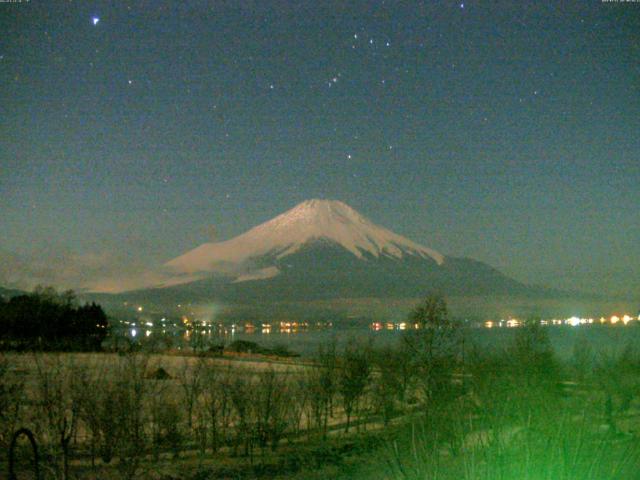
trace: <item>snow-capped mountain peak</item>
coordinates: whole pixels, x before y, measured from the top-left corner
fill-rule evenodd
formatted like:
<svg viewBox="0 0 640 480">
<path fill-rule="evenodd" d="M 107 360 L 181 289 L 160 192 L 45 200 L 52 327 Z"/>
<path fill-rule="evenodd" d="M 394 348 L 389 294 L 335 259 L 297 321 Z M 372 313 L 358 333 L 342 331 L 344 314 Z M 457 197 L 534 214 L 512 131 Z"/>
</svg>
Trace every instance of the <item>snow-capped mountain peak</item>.
<svg viewBox="0 0 640 480">
<path fill-rule="evenodd" d="M 336 200 L 323 200 L 313 199 L 301 203 L 284 213 L 228 241 L 204 244 L 189 252 L 168 262 L 166 266 L 175 272 L 190 273 L 213 271 L 232 265 L 238 265 L 248 260 L 270 254 L 280 258 L 294 253 L 312 240 L 326 240 L 338 244 L 359 258 L 363 258 L 365 253 L 378 257 L 382 255 L 399 258 L 405 255 L 412 255 L 431 259 L 442 265 L 444 256 L 373 223 L 344 203 Z"/>
</svg>

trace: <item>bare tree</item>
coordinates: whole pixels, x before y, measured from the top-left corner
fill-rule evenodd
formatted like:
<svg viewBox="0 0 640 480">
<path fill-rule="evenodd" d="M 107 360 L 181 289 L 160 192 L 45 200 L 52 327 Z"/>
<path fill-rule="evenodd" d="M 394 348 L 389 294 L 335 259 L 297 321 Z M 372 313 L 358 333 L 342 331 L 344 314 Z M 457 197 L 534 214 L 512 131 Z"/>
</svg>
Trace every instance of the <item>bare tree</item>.
<svg viewBox="0 0 640 480">
<path fill-rule="evenodd" d="M 291 433 L 295 436 L 300 434 L 302 426 L 302 419 L 309 402 L 309 390 L 306 377 L 300 374 L 296 374 L 289 383 L 289 398 L 288 405 L 289 423 L 291 427 Z"/>
<path fill-rule="evenodd" d="M 396 410 L 396 399 L 400 400 L 404 398 L 404 394 L 402 384 L 402 378 L 399 371 L 397 350 L 387 347 L 382 350 L 376 351 L 372 358 L 374 358 L 375 370 L 373 377 L 373 393 L 372 397 L 374 411 L 382 417 L 385 426 L 388 424 Z"/>
<path fill-rule="evenodd" d="M 252 455 L 252 393 L 253 391 L 251 381 L 243 376 L 237 375 L 229 385 L 229 394 L 234 413 L 233 423 L 235 432 L 234 453 L 237 456 L 240 445 L 244 445 L 244 454 L 248 456 Z"/>
<path fill-rule="evenodd" d="M 204 372 L 202 405 L 206 413 L 204 416 L 208 419 L 209 427 L 211 434 L 211 447 L 213 452 L 217 452 L 220 447 L 226 440 L 227 431 L 229 427 L 232 403 L 230 396 L 230 386 L 232 374 L 230 367 L 222 371 L 214 365 L 209 364 Z"/>
<path fill-rule="evenodd" d="M 21 411 L 20 407 L 24 398 L 24 382 L 12 372 L 10 361 L 3 355 L 0 359 L 0 449 L 3 453 L 8 451 L 10 441 L 21 417 Z"/>
<path fill-rule="evenodd" d="M 205 366 L 203 359 L 198 359 L 194 362 L 188 357 L 183 357 L 183 364 L 178 376 L 178 380 L 183 392 L 184 406 L 187 413 L 187 426 L 190 431 L 193 425 L 193 417 L 194 407 L 198 398 L 201 394 L 203 389 L 203 373 Z"/>
<path fill-rule="evenodd" d="M 114 422 L 116 406 L 113 401 L 115 390 L 113 379 L 106 365 L 93 367 L 97 370 L 91 375 L 82 375 L 76 385 L 78 390 L 78 396 L 80 403 L 80 419 L 89 437 L 89 445 L 92 463 L 95 468 L 95 458 L 98 454 L 104 463 L 110 463 L 113 457 L 115 446 L 118 442 L 117 429 Z"/>
<path fill-rule="evenodd" d="M 342 399 L 342 404 L 346 417 L 345 433 L 349 431 L 352 415 L 358 408 L 359 402 L 364 393 L 370 379 L 371 373 L 371 368 L 369 350 L 368 346 L 360 345 L 353 341 L 349 341 L 345 346 L 343 355 L 340 359 L 338 374 L 339 374 L 338 386 L 338 390 Z"/>
<path fill-rule="evenodd" d="M 256 394 L 254 404 L 256 408 L 256 431 L 259 444 L 263 452 L 268 442 L 272 450 L 275 451 L 280 440 L 289 426 L 289 419 L 287 414 L 289 394 L 289 386 L 286 378 L 286 374 L 278 374 L 271 368 L 260 375 L 255 390 Z"/>
<path fill-rule="evenodd" d="M 305 386 L 307 390 L 307 395 L 308 401 L 306 405 L 307 431 L 310 436 L 312 431 L 323 432 L 324 418 L 325 412 L 328 412 L 328 401 L 326 398 L 326 392 L 323 388 L 323 379 L 324 373 L 320 367 L 312 367 L 306 372 L 305 381 Z"/>
<path fill-rule="evenodd" d="M 165 448 L 170 448 L 173 453 L 174 457 L 178 457 L 180 452 L 181 428 L 182 417 L 174 399 L 169 385 L 165 379 L 155 379 L 151 380 L 147 380 L 148 400 L 145 406 L 149 414 L 149 426 L 153 456 L 157 461 L 161 451 Z"/>
<path fill-rule="evenodd" d="M 43 420 L 48 442 L 59 449 L 58 454 L 54 453 L 54 458 L 60 458 L 60 463 L 57 469 L 61 478 L 65 480 L 69 477 L 69 466 L 70 444 L 76 431 L 80 408 L 80 400 L 74 393 L 78 391 L 73 385 L 82 374 L 69 358 L 56 355 L 44 357 L 38 355 L 34 357 L 37 370 L 36 390 L 37 406 Z"/>
<path fill-rule="evenodd" d="M 119 458 L 118 466 L 122 476 L 129 479 L 134 478 L 140 466 L 141 461 L 146 452 L 145 419 L 145 402 L 148 393 L 146 379 L 147 375 L 148 357 L 141 354 L 130 354 L 121 358 L 116 368 L 114 386 L 112 393 L 112 400 L 114 405 L 113 414 L 113 420 L 117 433 L 118 441 L 115 447 Z"/>
<path fill-rule="evenodd" d="M 154 427 L 153 431 L 154 433 L 153 438 L 154 456 L 157 460 L 159 457 L 159 452 L 164 448 L 168 448 L 171 452 L 174 459 L 179 457 L 182 446 L 183 437 L 180 426 L 182 421 L 180 409 L 175 400 L 163 396 L 153 395 L 154 399 L 152 402 L 152 414 Z M 156 401 L 159 399 L 163 400 L 160 402 Z"/>
<path fill-rule="evenodd" d="M 337 380 L 336 376 L 337 368 L 337 360 L 335 342 L 332 342 L 328 347 L 320 346 L 316 361 L 316 365 L 308 369 L 305 376 L 306 384 L 308 390 L 307 415 L 308 428 L 309 432 L 316 431 L 326 438 L 329 418 L 332 414 L 334 397 L 337 389 Z"/>
</svg>

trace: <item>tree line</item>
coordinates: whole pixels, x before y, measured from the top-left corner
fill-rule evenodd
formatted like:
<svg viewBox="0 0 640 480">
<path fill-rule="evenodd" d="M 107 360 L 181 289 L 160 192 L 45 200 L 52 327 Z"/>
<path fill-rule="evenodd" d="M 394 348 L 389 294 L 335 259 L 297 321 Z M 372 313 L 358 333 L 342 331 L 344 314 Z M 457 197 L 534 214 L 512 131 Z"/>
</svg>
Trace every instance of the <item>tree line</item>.
<svg viewBox="0 0 640 480">
<path fill-rule="evenodd" d="M 15 296 L 8 300 L 0 298 L 0 348 L 17 350 L 26 349 L 57 350 L 98 350 L 108 331 L 108 319 L 101 306 L 94 303 L 79 305 L 75 295 L 72 291 L 60 293 L 50 287 L 38 287 L 31 293 Z"/>
</svg>

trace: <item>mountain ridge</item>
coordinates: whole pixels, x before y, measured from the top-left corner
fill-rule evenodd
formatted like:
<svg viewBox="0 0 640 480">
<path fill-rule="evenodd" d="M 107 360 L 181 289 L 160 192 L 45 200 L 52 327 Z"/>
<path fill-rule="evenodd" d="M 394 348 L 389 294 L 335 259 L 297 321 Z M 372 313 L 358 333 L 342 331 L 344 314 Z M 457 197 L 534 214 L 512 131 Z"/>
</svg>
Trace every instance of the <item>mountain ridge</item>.
<svg viewBox="0 0 640 480">
<path fill-rule="evenodd" d="M 336 200 L 325 200 L 313 199 L 302 202 L 291 209 L 229 240 L 213 243 L 205 243 L 186 253 L 169 261 L 165 265 L 171 273 L 188 274 L 216 271 L 227 271 L 230 265 L 237 265 L 265 255 L 275 255 L 278 259 L 294 253 L 307 243 L 315 239 L 324 238 L 331 240 L 345 248 L 358 258 L 362 258 L 365 251 L 376 257 L 386 255 L 400 258 L 405 255 L 415 255 L 431 258 L 440 265 L 444 260 L 444 255 L 410 240 L 372 222 L 344 203 Z"/>
<path fill-rule="evenodd" d="M 131 291 L 149 293 L 158 298 L 167 297 L 189 300 L 221 300 L 239 303 L 258 302 L 301 301 L 338 298 L 393 297 L 419 296 L 435 290 L 448 294 L 539 294 L 542 289 L 528 286 L 503 274 L 493 267 L 476 260 L 446 256 L 376 224 L 341 201 L 312 199 L 301 203 L 281 214 L 233 238 L 220 242 L 203 244 L 167 262 L 161 279 Z"/>
</svg>

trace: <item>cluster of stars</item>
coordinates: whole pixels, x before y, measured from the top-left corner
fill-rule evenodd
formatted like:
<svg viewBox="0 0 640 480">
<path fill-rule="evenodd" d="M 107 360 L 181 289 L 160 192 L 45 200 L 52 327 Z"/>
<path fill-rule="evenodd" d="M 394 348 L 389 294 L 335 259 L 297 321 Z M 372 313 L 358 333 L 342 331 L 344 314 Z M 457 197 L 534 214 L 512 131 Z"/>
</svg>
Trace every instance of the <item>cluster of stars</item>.
<svg viewBox="0 0 640 480">
<path fill-rule="evenodd" d="M 335 76 L 331 77 L 327 83 L 328 87 L 331 87 L 337 83 L 339 83 L 338 82 L 342 76 L 342 75 L 343 74 L 339 73 Z"/>
<path fill-rule="evenodd" d="M 357 42 L 360 38 L 359 34 L 354 32 L 353 37 L 354 42 L 352 42 L 351 47 L 352 49 L 356 49 L 358 45 L 357 46 Z M 376 41 L 374 37 L 370 37 L 367 41 L 368 45 L 372 46 L 376 45 Z M 382 44 L 387 48 L 391 47 L 391 43 L 389 39 L 387 39 L 382 42 L 378 42 Z"/>
<path fill-rule="evenodd" d="M 392 43 L 392 39 L 383 33 L 372 34 L 363 28 L 353 34 L 350 42 L 352 50 L 361 47 L 368 48 L 374 58 L 382 59 L 386 62 L 393 57 L 395 49 L 391 49 Z M 325 81 L 325 85 L 329 88 L 334 88 L 340 83 L 343 78 L 343 71 L 338 71 L 329 76 Z M 390 66 L 391 70 L 387 72 L 390 75 L 397 75 L 402 73 L 409 74 L 409 69 Z M 276 91 L 276 82 L 268 78 L 264 84 L 268 92 Z M 384 78 L 378 77 L 377 84 L 383 87 L 387 86 L 389 80 L 394 80 L 388 77 Z M 90 18 L 93 26 L 97 26 L 100 22 L 100 17 L 96 15 Z M 395 148 L 391 144 L 382 146 L 383 151 L 391 152 Z M 425 42 L 421 38 L 416 43 L 421 49 L 425 48 Z M 452 71 L 457 71 L 457 66 L 456 62 L 452 62 L 448 65 Z M 354 159 L 354 154 L 351 152 L 345 154 L 346 159 L 350 161 Z M 128 78 L 125 85 L 134 86 L 134 79 Z M 481 116 L 480 122 L 487 125 L 488 121 L 487 116 Z M 465 2 L 458 3 L 459 10 L 465 9 Z M 536 89 L 531 93 L 534 97 L 538 96 L 540 90 Z M 224 132 L 224 138 L 228 139 L 230 135 L 228 132 Z M 519 96 L 518 102 L 523 103 L 525 99 Z M 187 94 L 191 95 L 191 88 L 186 88 Z M 214 104 L 211 110 L 217 110 L 218 105 Z M 248 58 L 253 62 L 254 58 L 251 54 Z M 350 78 L 352 71 L 345 74 Z M 167 183 L 167 179 L 165 177 L 162 182 Z M 426 29 L 431 32 L 431 25 Z M 353 139 L 358 139 L 357 134 Z M 442 33 L 438 34 L 442 39 Z M 396 40 L 395 44 L 400 44 Z M 337 132 L 337 128 L 333 129 Z"/>
</svg>

